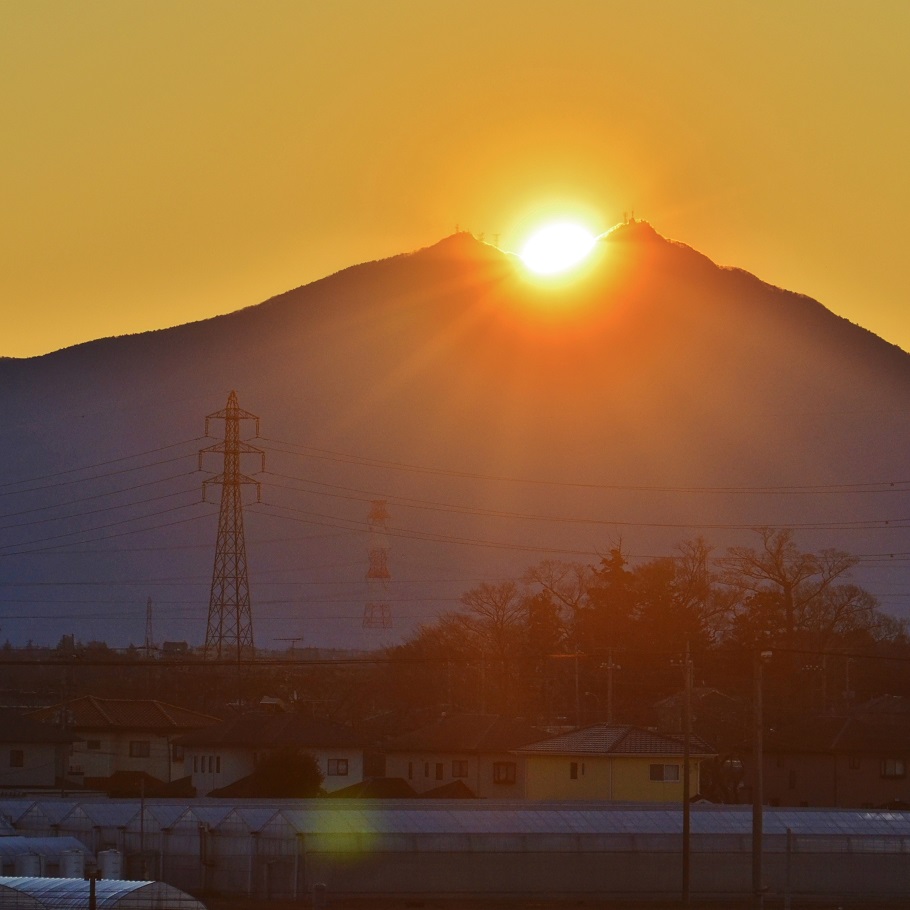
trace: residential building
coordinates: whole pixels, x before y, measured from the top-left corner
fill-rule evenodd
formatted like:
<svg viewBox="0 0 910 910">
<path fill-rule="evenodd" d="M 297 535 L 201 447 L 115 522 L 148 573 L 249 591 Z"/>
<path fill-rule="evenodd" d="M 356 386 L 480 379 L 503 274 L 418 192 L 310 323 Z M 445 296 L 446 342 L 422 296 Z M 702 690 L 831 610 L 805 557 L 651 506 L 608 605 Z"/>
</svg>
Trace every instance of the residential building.
<svg viewBox="0 0 910 910">
<path fill-rule="evenodd" d="M 522 767 L 513 750 L 522 745 L 538 740 L 544 732 L 524 721 L 493 715 L 448 714 L 417 730 L 385 740 L 382 747 L 386 760 L 386 776 L 403 778 L 419 794 L 442 787 L 457 781 L 467 786 L 473 795 L 485 798 L 521 798 L 523 789 Z"/>
<path fill-rule="evenodd" d="M 767 733 L 764 739 L 763 786 L 765 801 L 771 806 L 864 808 L 885 807 L 910 808 L 910 700 L 884 695 L 857 708 L 848 715 L 814 717 Z M 746 756 L 747 780 L 751 779 L 754 763 Z"/>
<path fill-rule="evenodd" d="M 39 722 L 10 709 L 0 709 L 0 788 L 7 790 L 45 788 L 54 787 L 62 779 L 73 736 L 53 726 Z"/>
<path fill-rule="evenodd" d="M 524 762 L 524 797 L 533 800 L 594 800 L 668 802 L 681 802 L 683 798 L 684 776 L 683 766 L 684 746 L 683 737 L 666 735 L 627 725 L 597 724 L 525 745 L 514 751 Z M 690 795 L 694 797 L 699 791 L 701 762 L 715 754 L 713 749 L 696 735 L 690 740 Z"/>
<path fill-rule="evenodd" d="M 177 741 L 185 751 L 187 765 L 197 794 L 204 795 L 228 786 L 252 774 L 261 758 L 267 754 L 289 749 L 313 754 L 324 777 L 323 789 L 329 792 L 363 780 L 364 738 L 351 728 L 328 720 L 308 718 L 295 713 L 249 712 L 219 724 L 182 737 Z"/>
<path fill-rule="evenodd" d="M 180 780 L 188 774 L 182 749 L 173 742 L 177 736 L 218 723 L 218 718 L 150 699 L 114 699 L 85 696 L 32 712 L 31 717 L 66 731 L 73 737 L 73 745 L 65 775 L 69 780 L 102 789 L 113 777 L 121 788 L 124 774 L 134 775 L 136 779 L 167 784 Z"/>
</svg>

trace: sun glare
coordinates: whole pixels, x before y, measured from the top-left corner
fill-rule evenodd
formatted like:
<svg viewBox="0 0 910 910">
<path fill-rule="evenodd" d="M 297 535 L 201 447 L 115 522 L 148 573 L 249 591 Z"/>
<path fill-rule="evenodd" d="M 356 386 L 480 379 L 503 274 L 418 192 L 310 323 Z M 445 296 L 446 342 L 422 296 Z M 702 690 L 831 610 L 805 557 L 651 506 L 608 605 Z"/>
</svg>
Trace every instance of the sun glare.
<svg viewBox="0 0 910 910">
<path fill-rule="evenodd" d="M 588 256 L 595 244 L 595 237 L 589 231 L 577 224 L 569 222 L 555 222 L 539 229 L 529 238 L 522 249 L 520 257 L 528 269 L 540 275 L 554 275 L 565 271 L 578 264 Z"/>
</svg>

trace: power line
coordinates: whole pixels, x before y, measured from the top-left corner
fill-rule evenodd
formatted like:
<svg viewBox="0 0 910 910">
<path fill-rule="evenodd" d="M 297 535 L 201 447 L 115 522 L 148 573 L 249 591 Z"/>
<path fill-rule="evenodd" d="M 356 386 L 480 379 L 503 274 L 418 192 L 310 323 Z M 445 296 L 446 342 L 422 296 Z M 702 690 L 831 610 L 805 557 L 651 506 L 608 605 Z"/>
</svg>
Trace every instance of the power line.
<svg viewBox="0 0 910 910">
<path fill-rule="evenodd" d="M 276 450 L 284 453 L 321 460 L 408 472 L 438 475 L 487 481 L 595 490 L 641 492 L 744 494 L 754 495 L 783 494 L 871 493 L 910 492 L 910 481 L 878 481 L 831 484 L 744 486 L 704 486 L 628 485 L 562 481 L 487 474 L 426 466 L 405 462 L 389 461 L 371 457 L 354 455 L 260 436 L 262 443 L 290 447 Z M 295 448 L 305 451 L 296 452 Z"/>
<path fill-rule="evenodd" d="M 53 479 L 53 478 L 103 467 L 151 454 L 156 454 L 172 448 L 197 442 L 206 437 L 198 437 L 191 440 L 186 440 L 133 455 L 124 456 L 87 466 L 63 470 L 49 474 L 0 484 L 0 490 L 12 486 Z M 86 478 L 77 478 L 73 480 L 43 486 L 5 492 L 0 492 L 0 496 L 15 495 L 43 490 L 68 485 L 74 483 L 106 478 L 180 460 L 187 456 L 177 456 L 171 458 Z"/>
</svg>

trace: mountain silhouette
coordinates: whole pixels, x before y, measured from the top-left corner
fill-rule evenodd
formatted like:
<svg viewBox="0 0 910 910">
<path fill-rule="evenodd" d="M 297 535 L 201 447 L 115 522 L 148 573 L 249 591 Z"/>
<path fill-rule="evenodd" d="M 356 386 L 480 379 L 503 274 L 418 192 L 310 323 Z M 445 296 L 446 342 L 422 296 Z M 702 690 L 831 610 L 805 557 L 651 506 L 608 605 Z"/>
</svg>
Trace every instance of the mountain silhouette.
<svg viewBox="0 0 910 910">
<path fill-rule="evenodd" d="M 572 281 L 531 279 L 517 258 L 461 232 L 413 253 L 356 266 L 229 315 L 154 332 L 94 341 L 40 357 L 0 360 L 1 461 L 6 482 L 0 488 L 0 626 L 12 642 L 55 642 L 64 632 L 117 644 L 143 643 L 147 598 L 155 603 L 155 637 L 203 643 L 218 517 L 216 485 L 202 503 L 202 480 L 222 470 L 213 454 L 197 460 L 206 415 L 221 409 L 233 389 L 242 407 L 259 416 L 266 458 L 260 501 L 250 486 L 245 519 L 256 643 L 267 648 L 292 635 L 314 645 L 355 647 L 396 639 L 449 608 L 477 582 L 514 576 L 544 557 L 594 562 L 619 542 L 632 559 L 672 554 L 678 541 L 701 534 L 718 549 L 754 541 L 750 527 L 793 525 L 804 548 L 835 547 L 870 558 L 858 578 L 897 612 L 901 554 L 910 550 L 903 514 L 904 456 L 909 440 L 910 355 L 803 296 L 776 288 L 741 270 L 721 267 L 688 246 L 665 239 L 646 223 L 631 221 L 601 236 L 588 263 Z M 392 631 L 361 630 L 370 537 L 366 516 L 373 499 L 387 500 Z"/>
</svg>

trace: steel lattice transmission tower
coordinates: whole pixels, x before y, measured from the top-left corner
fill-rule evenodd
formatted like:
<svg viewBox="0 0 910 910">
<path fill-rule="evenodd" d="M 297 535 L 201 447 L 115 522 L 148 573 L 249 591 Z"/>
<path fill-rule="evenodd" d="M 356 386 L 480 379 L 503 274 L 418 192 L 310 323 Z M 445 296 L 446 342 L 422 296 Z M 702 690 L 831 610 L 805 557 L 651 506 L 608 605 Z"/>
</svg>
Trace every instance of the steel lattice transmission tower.
<svg viewBox="0 0 910 910">
<path fill-rule="evenodd" d="M 388 514 L 385 500 L 373 500 L 368 517 L 368 523 L 370 536 L 368 569 L 366 574 L 369 601 L 365 604 L 362 625 L 364 629 L 384 629 L 392 627 L 391 607 L 388 601 L 388 587 L 391 577 L 389 566 L 389 553 Z"/>
<path fill-rule="evenodd" d="M 255 434 L 259 436 L 259 418 L 239 407 L 236 392 L 231 391 L 225 408 L 206 417 L 205 434 L 209 435 L 210 420 L 225 420 L 224 441 L 199 450 L 199 466 L 201 470 L 204 454 L 223 453 L 223 472 L 203 482 L 203 500 L 209 484 L 220 484 L 222 488 L 217 539 L 210 598 L 205 645 L 205 658 L 246 660 L 254 657 L 253 627 L 243 520 L 242 485 L 251 483 L 257 487 L 257 501 L 261 501 L 261 484 L 240 472 L 241 455 L 258 455 L 261 459 L 260 471 L 265 469 L 265 454 L 263 450 L 240 439 L 240 424 L 242 420 L 255 420 Z"/>
</svg>

